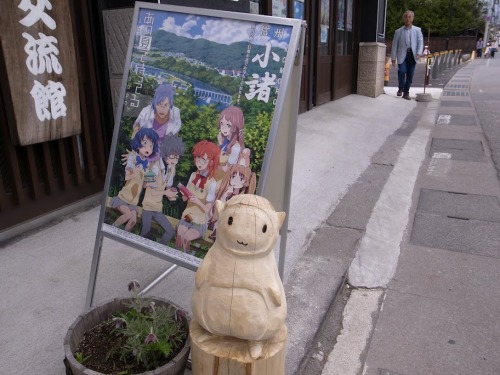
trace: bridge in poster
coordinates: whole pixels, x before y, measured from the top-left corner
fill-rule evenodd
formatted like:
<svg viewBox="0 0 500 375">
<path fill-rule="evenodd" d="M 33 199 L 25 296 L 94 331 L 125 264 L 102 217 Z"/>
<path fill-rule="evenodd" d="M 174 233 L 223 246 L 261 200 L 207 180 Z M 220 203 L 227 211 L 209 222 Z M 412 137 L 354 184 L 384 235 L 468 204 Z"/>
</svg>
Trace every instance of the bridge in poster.
<svg viewBox="0 0 500 375">
<path fill-rule="evenodd" d="M 146 76 L 154 78 L 160 82 L 170 82 L 174 88 L 184 91 L 191 87 L 193 88 L 196 97 L 207 104 L 214 103 L 220 103 L 224 106 L 228 106 L 231 105 L 232 99 L 231 95 L 211 85 L 191 77 L 186 76 L 179 73 L 169 71 L 148 65 L 144 65 L 144 73 Z M 135 69 L 138 67 L 138 63 L 132 61 L 131 68 Z"/>
</svg>

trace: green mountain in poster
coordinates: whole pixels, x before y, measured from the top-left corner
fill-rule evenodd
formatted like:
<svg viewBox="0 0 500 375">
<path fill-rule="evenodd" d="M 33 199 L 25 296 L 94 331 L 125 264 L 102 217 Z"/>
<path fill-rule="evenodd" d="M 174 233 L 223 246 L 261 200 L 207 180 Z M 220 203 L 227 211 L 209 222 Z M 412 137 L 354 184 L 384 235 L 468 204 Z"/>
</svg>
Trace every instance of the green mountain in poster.
<svg viewBox="0 0 500 375">
<path fill-rule="evenodd" d="M 242 70 L 244 65 L 248 44 L 248 42 L 237 42 L 227 45 L 214 42 L 201 38 L 193 39 L 181 36 L 162 30 L 158 30 L 153 33 L 153 50 L 165 51 L 184 54 L 186 57 L 200 61 L 213 68 L 220 68 Z M 276 74 L 283 65 L 282 61 L 276 62 L 270 58 L 266 71 Z M 265 46 L 253 44 L 252 47 L 252 56 L 256 54 L 263 54 L 265 51 Z M 247 75 L 258 73 L 262 71 L 258 64 L 253 65 L 249 63 Z M 273 51 L 278 53 L 282 58 L 286 55 L 286 51 L 274 46 Z"/>
</svg>

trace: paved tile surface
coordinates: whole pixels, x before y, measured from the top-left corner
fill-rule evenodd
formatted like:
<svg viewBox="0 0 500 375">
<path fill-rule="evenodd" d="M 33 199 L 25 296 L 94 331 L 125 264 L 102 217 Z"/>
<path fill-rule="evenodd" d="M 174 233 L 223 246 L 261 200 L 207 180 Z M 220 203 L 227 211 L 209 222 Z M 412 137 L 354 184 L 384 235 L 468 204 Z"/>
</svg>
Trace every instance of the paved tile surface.
<svg viewBox="0 0 500 375">
<path fill-rule="evenodd" d="M 429 152 L 429 156 L 433 157 L 434 153 L 449 154 L 451 159 L 455 160 L 476 161 L 485 161 L 485 156 L 482 142 L 480 141 L 469 140 L 451 139 L 433 138 Z"/>
</svg>

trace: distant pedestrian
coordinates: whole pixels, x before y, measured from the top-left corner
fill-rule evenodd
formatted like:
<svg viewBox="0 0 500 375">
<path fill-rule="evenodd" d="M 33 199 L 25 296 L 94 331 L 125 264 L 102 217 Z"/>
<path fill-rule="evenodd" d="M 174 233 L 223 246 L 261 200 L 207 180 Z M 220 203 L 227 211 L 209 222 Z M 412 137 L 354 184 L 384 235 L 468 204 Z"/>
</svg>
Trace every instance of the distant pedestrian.
<svg viewBox="0 0 500 375">
<path fill-rule="evenodd" d="M 415 70 L 416 63 L 423 51 L 423 35 L 420 28 L 413 25 L 414 12 L 408 9 L 403 15 L 404 26 L 395 31 L 392 46 L 391 55 L 392 65 L 395 66 L 397 60 L 398 68 L 398 89 L 397 96 L 401 96 L 405 99 L 410 100 L 409 92 L 412 82 Z"/>
<path fill-rule="evenodd" d="M 479 38 L 476 44 L 476 52 L 477 58 L 481 58 L 482 56 L 482 51 L 484 46 L 484 42 L 483 42 L 482 38 Z"/>
<path fill-rule="evenodd" d="M 489 58 L 491 53 L 491 47 L 490 43 L 487 43 L 487 44 L 484 51 L 484 58 Z"/>
<path fill-rule="evenodd" d="M 495 40 L 491 43 L 491 48 L 490 52 L 491 54 L 491 58 L 494 58 L 495 54 L 498 50 L 498 42 L 499 41 Z"/>
</svg>

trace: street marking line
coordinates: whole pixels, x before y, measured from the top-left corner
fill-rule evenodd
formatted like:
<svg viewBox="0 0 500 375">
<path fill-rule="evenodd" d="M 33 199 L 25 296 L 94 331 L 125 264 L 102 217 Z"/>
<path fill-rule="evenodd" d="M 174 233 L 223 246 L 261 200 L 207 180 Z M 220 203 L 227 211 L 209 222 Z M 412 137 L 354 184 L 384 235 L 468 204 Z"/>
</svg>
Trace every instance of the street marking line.
<svg viewBox="0 0 500 375">
<path fill-rule="evenodd" d="M 400 247 L 409 219 L 409 213 L 412 203 L 412 197 L 419 170 L 426 157 L 426 146 L 429 140 L 431 132 L 436 120 L 436 116 L 439 103 L 431 102 L 418 122 L 417 127 L 408 139 L 400 153 L 392 172 L 383 189 L 370 217 L 365 234 L 361 241 L 358 249 L 348 271 L 348 279 L 350 284 L 359 287 L 374 288 L 385 287 L 392 278 L 395 273 L 400 252 Z"/>
<path fill-rule="evenodd" d="M 362 354 L 368 344 L 372 332 L 374 328 L 374 321 L 373 316 L 379 309 L 381 297 L 385 292 L 382 290 L 378 289 L 376 290 L 353 290 L 349 298 L 343 313 L 343 327 L 341 332 L 337 338 L 337 342 L 329 355 L 322 372 L 322 375 L 357 375 L 362 368 L 362 364 L 360 360 Z"/>
</svg>

